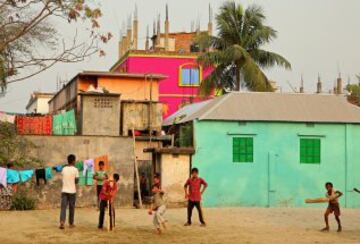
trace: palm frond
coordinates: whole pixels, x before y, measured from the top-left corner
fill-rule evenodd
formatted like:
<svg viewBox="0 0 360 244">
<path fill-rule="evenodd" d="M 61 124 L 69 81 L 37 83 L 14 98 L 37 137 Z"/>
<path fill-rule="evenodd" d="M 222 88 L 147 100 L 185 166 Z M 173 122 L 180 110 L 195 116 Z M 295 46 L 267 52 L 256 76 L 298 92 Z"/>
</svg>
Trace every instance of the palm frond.
<svg viewBox="0 0 360 244">
<path fill-rule="evenodd" d="M 273 91 L 273 89 L 267 77 L 252 58 L 248 58 L 250 59 L 246 59 L 245 63 L 242 68 L 241 70 L 242 76 L 243 74 L 243 79 L 245 83 L 248 88 L 249 89 L 253 91 Z"/>
<path fill-rule="evenodd" d="M 291 65 L 289 61 L 287 59 L 280 55 L 276 53 L 259 49 L 255 49 L 250 51 L 250 55 L 252 56 L 256 63 L 258 63 L 261 67 L 266 68 L 272 67 L 276 65 L 279 66 L 283 67 L 286 69 L 291 69 Z"/>
</svg>

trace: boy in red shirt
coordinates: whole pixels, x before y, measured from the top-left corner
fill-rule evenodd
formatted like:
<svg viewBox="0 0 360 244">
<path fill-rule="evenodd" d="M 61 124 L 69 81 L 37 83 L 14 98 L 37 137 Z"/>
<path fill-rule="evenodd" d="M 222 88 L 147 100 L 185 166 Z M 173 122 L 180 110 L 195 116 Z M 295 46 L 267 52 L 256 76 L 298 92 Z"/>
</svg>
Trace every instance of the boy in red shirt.
<svg viewBox="0 0 360 244">
<path fill-rule="evenodd" d="M 119 174 L 114 173 L 116 174 L 113 174 L 113 180 L 106 180 L 103 182 L 103 186 L 99 196 L 100 200 L 100 206 L 99 221 L 98 228 L 101 229 L 103 228 L 105 210 L 107 206 L 110 208 L 112 212 L 112 216 L 113 220 L 111 222 L 110 227 L 111 229 L 114 225 L 115 221 L 115 211 L 113 207 L 114 201 L 116 197 L 116 194 L 118 190 L 117 183 L 119 180 Z M 108 202 L 109 202 L 109 206 L 108 206 Z"/>
<path fill-rule="evenodd" d="M 205 180 L 201 178 L 198 176 L 199 172 L 198 168 L 193 168 L 191 171 L 191 176 L 187 181 L 184 186 L 185 196 L 186 199 L 188 199 L 187 216 L 187 223 L 185 223 L 185 226 L 189 226 L 193 223 L 191 222 L 192 212 L 193 208 L 196 207 L 198 211 L 199 215 L 199 219 L 201 223 L 201 226 L 206 226 L 206 224 L 204 220 L 201 205 L 201 196 L 205 191 L 208 185 Z M 201 186 L 203 186 L 202 188 L 201 190 Z"/>
</svg>

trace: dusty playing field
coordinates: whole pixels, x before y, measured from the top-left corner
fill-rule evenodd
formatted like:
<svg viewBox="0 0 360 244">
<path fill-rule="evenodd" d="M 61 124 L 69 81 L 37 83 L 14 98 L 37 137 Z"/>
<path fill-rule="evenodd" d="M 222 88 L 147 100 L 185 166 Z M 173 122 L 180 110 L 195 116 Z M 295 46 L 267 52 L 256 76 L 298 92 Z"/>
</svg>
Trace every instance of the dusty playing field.
<svg viewBox="0 0 360 244">
<path fill-rule="evenodd" d="M 76 209 L 76 228 L 63 231 L 58 229 L 58 210 L 49 210 L 22 212 L 0 212 L 0 243 L 113 243 L 247 243 L 360 243 L 360 210 L 343 209 L 343 214 L 342 218 L 344 231 L 340 234 L 335 232 L 335 224 L 332 217 L 330 223 L 333 228 L 330 233 L 322 233 L 318 231 L 323 226 L 322 217 L 323 209 L 274 209 L 252 208 L 228 208 L 224 209 L 206 209 L 205 212 L 209 227 L 203 228 L 198 226 L 197 218 L 195 214 L 193 227 L 183 227 L 186 214 L 185 209 L 172 209 L 168 211 L 166 216 L 169 222 L 169 228 L 161 237 L 154 234 L 151 217 L 144 210 L 122 209 L 117 210 L 116 230 L 110 233 L 102 231 L 96 229 L 98 213 L 95 209 Z"/>
</svg>

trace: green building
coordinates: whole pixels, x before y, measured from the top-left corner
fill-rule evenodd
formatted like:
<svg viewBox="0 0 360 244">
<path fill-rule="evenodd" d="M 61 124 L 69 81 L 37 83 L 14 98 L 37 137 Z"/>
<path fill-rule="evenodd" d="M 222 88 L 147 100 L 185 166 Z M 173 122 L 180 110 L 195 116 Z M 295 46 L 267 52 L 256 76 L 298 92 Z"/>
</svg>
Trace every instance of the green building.
<svg viewBox="0 0 360 244">
<path fill-rule="evenodd" d="M 348 103 L 343 96 L 310 94 L 252 93 L 231 93 L 214 99 L 185 107 L 164 121 L 163 125 L 177 128 L 179 132 L 179 144 L 186 143 L 186 138 L 191 138 L 195 152 L 192 158 L 192 166 L 199 168 L 201 176 L 207 180 L 209 187 L 204 196 L 204 205 L 213 207 L 222 206 L 294 207 L 310 206 L 304 203 L 305 198 L 324 197 L 325 193 L 324 183 L 328 181 L 334 183 L 334 188 L 341 191 L 346 195 L 340 199 L 342 206 L 353 208 L 360 207 L 360 194 L 352 192 L 354 187 L 360 187 L 360 108 Z M 183 131 L 191 131 L 193 135 L 184 135 Z M 181 129 L 185 127 L 193 130 Z M 320 204 L 314 206 L 324 206 Z"/>
</svg>

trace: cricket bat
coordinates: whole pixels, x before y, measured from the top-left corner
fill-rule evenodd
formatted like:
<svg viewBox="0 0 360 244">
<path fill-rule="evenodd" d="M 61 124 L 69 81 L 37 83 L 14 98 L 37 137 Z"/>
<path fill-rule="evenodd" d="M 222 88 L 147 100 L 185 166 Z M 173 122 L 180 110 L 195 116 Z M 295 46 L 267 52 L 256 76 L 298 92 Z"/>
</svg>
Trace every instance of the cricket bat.
<svg viewBox="0 0 360 244">
<path fill-rule="evenodd" d="M 112 229 L 112 220 L 111 205 L 109 200 L 108 202 L 108 206 L 109 214 L 107 224 L 107 231 L 111 231 Z"/>
<path fill-rule="evenodd" d="M 305 199 L 305 203 L 309 203 L 307 204 L 314 203 L 324 203 L 329 202 L 329 198 L 324 197 L 322 198 L 311 198 Z"/>
</svg>

